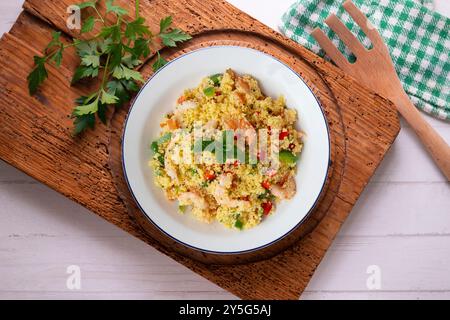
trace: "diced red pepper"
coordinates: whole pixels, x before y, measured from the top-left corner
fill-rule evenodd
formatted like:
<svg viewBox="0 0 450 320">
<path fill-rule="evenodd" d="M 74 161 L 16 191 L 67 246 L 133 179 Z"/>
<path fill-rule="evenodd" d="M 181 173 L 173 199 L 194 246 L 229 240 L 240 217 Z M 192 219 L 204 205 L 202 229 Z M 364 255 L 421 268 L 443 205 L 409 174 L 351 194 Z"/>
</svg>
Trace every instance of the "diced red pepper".
<svg viewBox="0 0 450 320">
<path fill-rule="evenodd" d="M 289 146 L 289 149 L 292 150 L 295 148 L 295 144 L 293 143 L 292 142 Z"/>
<path fill-rule="evenodd" d="M 264 189 L 269 190 L 270 188 L 270 183 L 266 180 L 261 183 L 263 184 L 261 184 Z"/>
<path fill-rule="evenodd" d="M 287 131 L 281 131 L 279 135 L 279 140 L 283 140 L 287 137 L 289 136 L 289 132 Z"/>
<path fill-rule="evenodd" d="M 264 215 L 268 215 L 271 211 L 273 206 L 272 202 L 264 202 L 266 203 L 262 203 L 262 207 L 263 209 Z"/>
<path fill-rule="evenodd" d="M 207 181 L 211 181 L 215 179 L 216 177 L 215 173 L 212 171 L 206 171 L 204 175 L 204 177 Z"/>
<path fill-rule="evenodd" d="M 219 90 L 216 90 L 215 92 L 215 96 L 219 96 L 223 93 Z"/>
</svg>

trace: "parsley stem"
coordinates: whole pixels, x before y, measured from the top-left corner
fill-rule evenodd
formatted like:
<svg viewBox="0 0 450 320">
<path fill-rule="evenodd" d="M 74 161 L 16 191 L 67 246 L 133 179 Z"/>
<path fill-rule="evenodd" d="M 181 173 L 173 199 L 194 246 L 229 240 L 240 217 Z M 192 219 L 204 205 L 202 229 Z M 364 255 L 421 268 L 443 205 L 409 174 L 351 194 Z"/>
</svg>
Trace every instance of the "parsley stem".
<svg viewBox="0 0 450 320">
<path fill-rule="evenodd" d="M 139 17 L 139 0 L 135 0 L 135 4 L 136 10 L 135 8 L 136 14 L 136 19 L 140 18 Z"/>
<path fill-rule="evenodd" d="M 94 9 L 96 13 L 99 17 L 102 23 L 104 24 L 105 22 L 104 18 L 102 16 L 99 12 L 97 8 L 94 6 Z"/>
<path fill-rule="evenodd" d="M 64 45 L 63 47 L 64 49 L 75 46 L 75 43 L 71 43 L 71 44 Z"/>
<path fill-rule="evenodd" d="M 106 80 L 109 75 L 109 74 L 108 70 L 111 56 L 111 53 L 109 53 L 107 57 L 107 59 L 104 68 L 104 72 L 102 81 L 101 85 L 100 90 L 103 90 L 105 85 Z"/>
</svg>

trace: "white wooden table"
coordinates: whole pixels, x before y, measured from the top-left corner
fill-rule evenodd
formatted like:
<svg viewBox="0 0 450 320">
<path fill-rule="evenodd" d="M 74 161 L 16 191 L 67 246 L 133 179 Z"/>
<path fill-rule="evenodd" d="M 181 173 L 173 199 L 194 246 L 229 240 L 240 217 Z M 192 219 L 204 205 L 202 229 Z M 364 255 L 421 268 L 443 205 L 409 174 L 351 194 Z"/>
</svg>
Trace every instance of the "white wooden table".
<svg viewBox="0 0 450 320">
<path fill-rule="evenodd" d="M 151 299 L 155 298 L 228 299 L 233 296 L 81 207 L 6 164 L 0 161 L 0 298 L 24 298 Z M 303 299 L 393 298 L 402 299 L 450 298 L 450 187 L 417 141 L 409 127 L 402 123 L 402 131 L 383 163 L 367 188 L 318 269 L 304 294 Z M 294 0 L 231 0 L 230 2 L 273 28 L 277 26 L 280 16 Z M 21 9 L 22 0 L 2 0 L 0 4 L 0 33 L 8 31 Z M 71 265 L 78 265 L 81 271 L 81 290 L 72 290 L 67 287 L 67 268 Z M 375 289 L 367 286 L 368 266 L 379 266 L 381 288 Z M 450 125 L 427 117 L 432 125 L 450 142 Z M 450 3 L 446 0 L 436 0 L 437 11 L 450 16 Z"/>
</svg>

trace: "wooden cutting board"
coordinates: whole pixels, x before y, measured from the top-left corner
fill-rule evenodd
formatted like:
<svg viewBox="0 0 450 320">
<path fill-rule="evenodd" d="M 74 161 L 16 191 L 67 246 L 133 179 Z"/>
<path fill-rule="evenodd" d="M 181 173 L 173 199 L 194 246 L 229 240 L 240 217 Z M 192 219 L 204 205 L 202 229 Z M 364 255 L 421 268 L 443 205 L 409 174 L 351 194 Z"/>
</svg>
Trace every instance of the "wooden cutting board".
<svg viewBox="0 0 450 320">
<path fill-rule="evenodd" d="M 35 97 L 29 97 L 25 79 L 32 66 L 32 56 L 42 50 L 51 38 L 50 30 L 62 30 L 67 41 L 77 32 L 66 30 L 66 9 L 74 0 L 53 1 L 29 0 L 24 3 L 24 10 L 9 33 L 4 35 L 0 43 L 0 95 L 2 102 L 0 109 L 0 158 L 89 209 L 100 216 L 146 242 L 206 278 L 242 298 L 249 299 L 295 299 L 299 297 L 358 198 L 397 135 L 400 127 L 394 106 L 388 101 L 360 85 L 329 63 L 272 30 L 225 2 L 209 0 L 155 0 L 141 1 L 141 13 L 156 31 L 161 17 L 172 14 L 176 25 L 194 36 L 194 40 L 176 49 L 163 50 L 163 55 L 172 58 L 196 48 L 220 44 L 232 44 L 255 48 L 273 55 L 289 65 L 302 76 L 317 95 L 327 116 L 331 132 L 333 161 L 327 189 L 312 218 L 301 232 L 302 238 L 280 254 L 263 261 L 237 265 L 206 264 L 187 257 L 163 246 L 156 235 L 141 230 L 142 221 L 123 184 L 118 149 L 123 122 L 127 109 L 123 109 L 113 116 L 108 126 L 101 125 L 81 138 L 72 139 L 70 114 L 75 98 L 90 90 L 85 86 L 70 87 L 71 76 L 78 62 L 74 52 L 69 50 L 60 69 L 49 68 L 50 78 Z M 151 74 L 149 60 L 141 70 L 147 77 Z M 133 2 L 117 0 L 132 10 Z"/>
</svg>

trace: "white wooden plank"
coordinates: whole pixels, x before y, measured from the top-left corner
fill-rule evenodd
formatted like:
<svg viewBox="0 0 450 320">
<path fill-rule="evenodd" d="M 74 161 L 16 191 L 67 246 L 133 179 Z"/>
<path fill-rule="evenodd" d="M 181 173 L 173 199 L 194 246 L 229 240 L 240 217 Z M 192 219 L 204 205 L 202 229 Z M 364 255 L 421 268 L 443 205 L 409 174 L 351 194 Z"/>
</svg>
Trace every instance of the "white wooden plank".
<svg viewBox="0 0 450 320">
<path fill-rule="evenodd" d="M 307 287 L 307 291 L 368 291 L 366 283 L 369 276 L 366 271 L 368 267 L 374 265 L 379 266 L 381 273 L 381 290 L 386 291 L 450 291 L 450 252 L 449 248 L 450 236 L 436 236 L 422 237 L 412 236 L 410 237 L 338 237 L 334 242 L 316 271 L 315 275 Z"/>
<path fill-rule="evenodd" d="M 15 183 L 19 184 L 34 183 L 39 183 L 29 176 L 1 160 L 0 161 L 0 184 L 10 184 Z"/>
<path fill-rule="evenodd" d="M 69 265 L 78 265 L 81 269 L 82 292 L 89 293 L 121 292 L 125 294 L 136 292 L 152 294 L 156 292 L 164 292 L 168 294 L 172 291 L 177 295 L 181 292 L 191 292 L 203 293 L 205 298 L 211 293 L 218 293 L 223 294 L 224 290 L 209 282 L 167 257 L 158 253 L 152 248 L 137 239 L 125 235 L 121 237 L 79 237 L 75 238 L 59 236 L 57 241 L 50 237 L 1 237 L 0 250 L 0 274 L 9 276 L 0 278 L 0 298 L 12 291 L 29 292 L 51 292 L 72 293 L 66 286 L 67 275 L 66 270 Z"/>
<path fill-rule="evenodd" d="M 156 291 L 111 292 L 109 291 L 85 292 L 86 291 L 72 292 L 50 291 L 9 291 L 1 292 L 0 297 L 2 299 L 8 300 L 12 299 L 39 300 L 52 300 L 56 299 L 71 300 L 76 300 L 80 299 L 85 300 L 165 300 L 237 300 L 237 298 L 224 291 L 217 292 L 213 291 L 199 292 L 191 290 L 187 291 Z"/>
<path fill-rule="evenodd" d="M 127 237 L 85 237 L 81 238 L 59 237 L 58 242 L 50 238 L 2 238 L 0 244 L 0 273 L 9 276 L 0 278 L 0 298 L 12 291 L 21 292 L 72 292 L 65 287 L 67 265 L 80 265 L 82 281 L 82 291 L 90 294 L 111 292 L 127 294 L 141 292 L 150 295 L 155 292 L 184 291 L 204 292 L 206 297 L 210 292 L 219 293 L 224 291 L 195 274 L 186 272 L 182 266 L 159 254 L 154 255 L 155 251 L 137 240 Z M 339 237 L 332 247 L 317 271 L 307 290 L 315 293 L 343 291 L 364 297 L 367 293 L 367 266 L 378 265 L 381 271 L 381 292 L 406 292 L 410 291 L 441 292 L 450 292 L 450 255 L 448 249 L 449 237 L 394 237 L 390 238 L 366 237 Z"/>
<path fill-rule="evenodd" d="M 235 6 L 273 29 L 278 31 L 278 26 L 279 26 L 281 17 L 284 13 L 294 1 L 292 0 L 279 0 L 275 1 L 271 0 L 226 0 Z"/>
<path fill-rule="evenodd" d="M 21 11 L 24 0 L 6 0 L 8 1 L 3 1 L 0 5 L 0 35 L 1 35 L 5 32 L 9 31 L 9 30 L 14 23 L 17 17 Z"/>
<path fill-rule="evenodd" d="M 309 291 L 304 293 L 301 297 L 302 300 L 374 300 L 450 300 L 450 291 L 321 291 L 313 292 Z"/>
<path fill-rule="evenodd" d="M 108 223 L 99 217 L 84 208 L 45 186 L 41 184 L 20 184 L 10 183 L 4 184 L 0 183 L 0 237 L 18 236 L 23 237 L 31 236 L 53 237 L 69 235 L 70 236 L 88 236 L 92 235 L 113 236 L 123 236 L 127 233 Z"/>
<path fill-rule="evenodd" d="M 450 185 L 445 182 L 430 182 L 426 183 L 370 183 L 366 188 L 339 233 L 340 236 L 367 236 L 434 235 L 450 235 Z M 450 252 L 450 242 L 448 246 Z"/>
<path fill-rule="evenodd" d="M 371 181 L 384 182 L 418 182 L 447 181 L 426 151 L 423 146 L 415 135 L 412 129 L 408 127 L 403 127 L 393 145 L 386 155 L 383 161 Z M 444 127 L 435 128 L 449 144 L 450 142 L 450 124 Z"/>
</svg>

